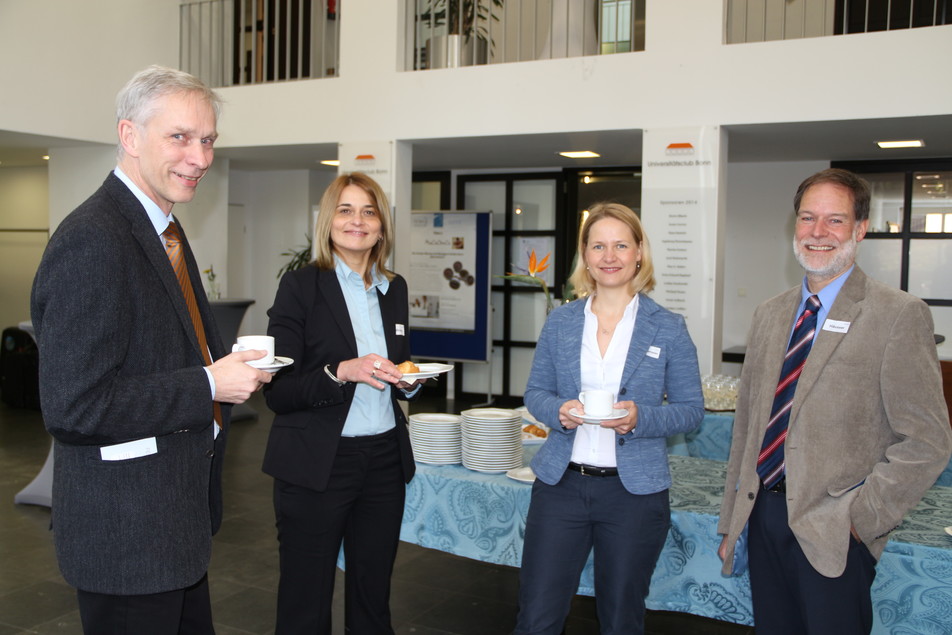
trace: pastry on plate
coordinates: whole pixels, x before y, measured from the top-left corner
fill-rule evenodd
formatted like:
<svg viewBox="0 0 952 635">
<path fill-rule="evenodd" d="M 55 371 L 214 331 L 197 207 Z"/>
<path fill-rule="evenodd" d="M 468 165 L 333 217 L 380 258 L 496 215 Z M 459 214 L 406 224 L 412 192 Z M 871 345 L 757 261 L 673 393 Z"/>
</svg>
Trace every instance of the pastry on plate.
<svg viewBox="0 0 952 635">
<path fill-rule="evenodd" d="M 397 365 L 397 369 L 403 374 L 414 373 L 419 373 L 420 371 L 419 367 L 411 361 L 407 360 Z"/>
</svg>

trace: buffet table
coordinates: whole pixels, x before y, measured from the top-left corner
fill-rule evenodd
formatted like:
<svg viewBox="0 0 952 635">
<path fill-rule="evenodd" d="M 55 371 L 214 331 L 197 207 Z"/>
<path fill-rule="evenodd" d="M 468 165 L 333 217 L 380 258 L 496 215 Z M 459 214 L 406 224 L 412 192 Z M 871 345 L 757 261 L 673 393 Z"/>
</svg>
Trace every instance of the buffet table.
<svg viewBox="0 0 952 635">
<path fill-rule="evenodd" d="M 696 429 L 688 433 L 673 436 L 668 439 L 668 450 L 670 454 L 711 459 L 727 462 L 729 456 L 734 418 L 732 413 L 715 413 L 707 412 L 704 417 L 700 426 Z M 941 486 L 952 486 L 952 459 L 940 475 L 935 484 Z M 948 518 L 948 524 L 952 524 L 952 518 Z"/>
<path fill-rule="evenodd" d="M 726 469 L 724 461 L 674 454 L 670 458 L 674 482 L 671 491 L 672 527 L 654 573 L 647 605 L 649 609 L 685 612 L 741 624 L 753 624 L 748 576 L 726 577 L 720 573 L 721 564 L 716 552 L 720 541 L 716 528 Z M 418 463 L 416 477 L 409 483 L 401 540 L 481 561 L 519 567 L 531 486 L 499 474 L 480 473 L 455 465 L 436 466 Z M 934 487 L 894 534 L 878 567 L 873 593 L 876 633 L 948 633 L 948 617 L 952 612 L 952 537 L 943 532 L 943 527 L 952 523 L 952 488 Z M 591 558 L 580 578 L 579 594 L 593 595 L 593 569 Z M 707 432 L 721 434 L 730 417 L 721 415 L 717 420 L 706 420 Z M 527 445 L 527 455 L 537 449 Z"/>
</svg>

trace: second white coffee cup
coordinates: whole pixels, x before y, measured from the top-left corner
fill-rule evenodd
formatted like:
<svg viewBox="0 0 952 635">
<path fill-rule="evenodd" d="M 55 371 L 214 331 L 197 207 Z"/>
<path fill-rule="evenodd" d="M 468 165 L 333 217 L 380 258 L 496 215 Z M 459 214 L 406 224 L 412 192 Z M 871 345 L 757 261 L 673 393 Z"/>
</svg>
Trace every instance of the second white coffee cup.
<svg viewBox="0 0 952 635">
<path fill-rule="evenodd" d="M 248 361 L 247 364 L 257 367 L 261 367 L 273 365 L 275 357 L 274 352 L 274 338 L 271 336 L 261 335 L 239 336 L 232 348 L 233 352 L 252 350 L 263 350 L 267 351 L 267 355 L 260 359 Z"/>
<path fill-rule="evenodd" d="M 592 417 L 609 417 L 613 412 L 613 407 L 615 402 L 614 395 L 611 391 L 603 390 L 588 390 L 579 394 L 579 401 L 583 403 L 585 415 Z"/>
</svg>

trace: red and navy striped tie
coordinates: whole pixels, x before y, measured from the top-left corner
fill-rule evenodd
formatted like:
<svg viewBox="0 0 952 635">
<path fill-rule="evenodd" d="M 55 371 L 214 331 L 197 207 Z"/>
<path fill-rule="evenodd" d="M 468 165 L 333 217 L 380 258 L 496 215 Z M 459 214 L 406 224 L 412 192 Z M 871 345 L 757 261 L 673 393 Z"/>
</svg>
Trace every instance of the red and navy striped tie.
<svg viewBox="0 0 952 635">
<path fill-rule="evenodd" d="M 817 313 L 821 306 L 817 295 L 808 297 L 805 307 L 795 326 L 788 346 L 775 396 L 771 413 L 757 464 L 757 470 L 765 489 L 769 489 L 783 478 L 785 465 L 784 456 L 784 444 L 787 434 L 789 415 L 798 380 L 812 346 L 817 324 Z"/>
</svg>

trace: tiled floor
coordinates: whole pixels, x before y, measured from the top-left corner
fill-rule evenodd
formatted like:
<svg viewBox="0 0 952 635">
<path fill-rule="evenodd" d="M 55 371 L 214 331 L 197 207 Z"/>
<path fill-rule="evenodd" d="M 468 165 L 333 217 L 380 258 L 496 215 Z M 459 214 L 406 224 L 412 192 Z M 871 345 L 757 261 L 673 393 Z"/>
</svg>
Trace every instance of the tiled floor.
<svg viewBox="0 0 952 635">
<path fill-rule="evenodd" d="M 49 510 L 43 507 L 13 504 L 14 495 L 32 480 L 45 460 L 50 445 L 38 412 L 14 409 L 0 403 L 0 577 L 0 635 L 27 633 L 52 634 L 81 634 L 74 592 L 62 579 L 57 570 L 49 530 Z M 218 635 L 272 634 L 278 574 L 276 541 L 271 502 L 271 479 L 259 470 L 271 417 L 259 394 L 251 401 L 260 417 L 236 422 L 231 432 L 225 468 L 225 519 L 215 544 L 209 576 Z M 392 606 L 395 631 L 402 635 L 492 635 L 509 633 L 514 623 L 518 582 L 517 569 L 482 563 L 402 543 L 393 582 Z M 674 613 L 651 612 L 648 618 L 649 633 L 687 635 L 739 635 L 751 633 L 752 629 Z M 593 598 L 577 596 L 565 632 L 572 635 L 598 634 Z M 335 616 L 341 614 L 343 603 L 342 576 L 338 576 L 338 592 L 335 596 Z M 342 619 L 335 619 L 335 633 L 343 633 Z"/>
</svg>

